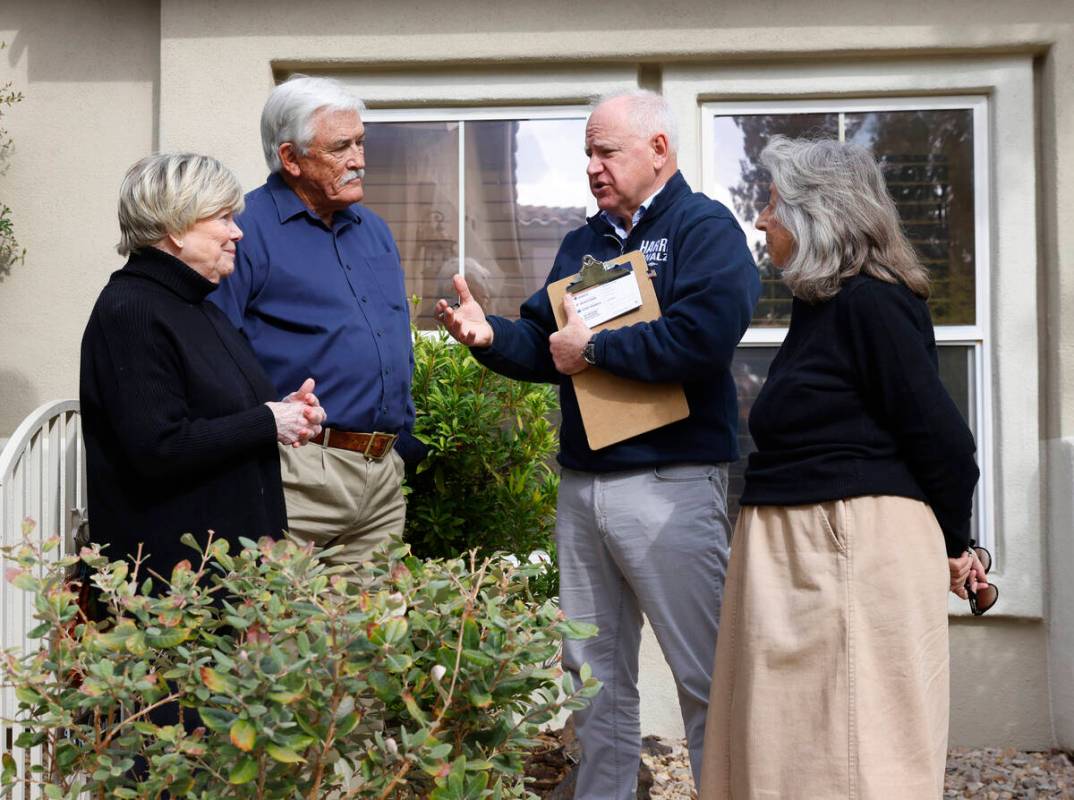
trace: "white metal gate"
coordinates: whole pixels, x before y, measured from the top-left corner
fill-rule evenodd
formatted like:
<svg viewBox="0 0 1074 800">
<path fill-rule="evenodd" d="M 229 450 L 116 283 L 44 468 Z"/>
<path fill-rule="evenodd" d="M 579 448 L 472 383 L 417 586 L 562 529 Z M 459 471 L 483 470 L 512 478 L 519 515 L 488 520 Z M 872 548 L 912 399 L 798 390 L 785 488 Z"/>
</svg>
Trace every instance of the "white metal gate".
<svg viewBox="0 0 1074 800">
<path fill-rule="evenodd" d="M 0 452 L 0 542 L 6 545 L 22 542 L 22 520 L 29 518 L 37 524 L 32 536 L 39 544 L 52 536 L 62 537 L 64 553 L 72 552 L 76 533 L 85 520 L 86 497 L 84 456 L 78 401 L 52 401 L 38 408 L 22 422 Z M 36 642 L 26 636 L 32 628 L 32 602 L 27 594 L 3 580 L 8 564 L 0 557 L 0 646 L 27 652 L 36 647 Z M 15 717 L 17 705 L 12 688 L 0 687 L 0 752 L 12 752 L 18 762 L 20 777 L 25 777 L 31 765 L 41 763 L 40 750 L 25 751 L 13 747 L 21 728 L 8 722 Z M 11 800 L 28 800 L 45 796 L 24 781 L 15 787 Z"/>
</svg>

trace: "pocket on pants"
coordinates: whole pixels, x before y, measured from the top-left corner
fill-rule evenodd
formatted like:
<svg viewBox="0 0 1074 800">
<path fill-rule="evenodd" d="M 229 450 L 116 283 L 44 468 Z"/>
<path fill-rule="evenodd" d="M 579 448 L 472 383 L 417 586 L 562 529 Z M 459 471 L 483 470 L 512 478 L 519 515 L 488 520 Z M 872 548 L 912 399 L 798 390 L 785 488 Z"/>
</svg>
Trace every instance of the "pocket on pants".
<svg viewBox="0 0 1074 800">
<path fill-rule="evenodd" d="M 846 554 L 847 544 L 846 502 L 841 500 L 816 504 L 815 508 L 821 526 L 831 541 L 840 552 Z"/>
<path fill-rule="evenodd" d="M 713 477 L 718 470 L 715 464 L 672 464 L 655 467 L 652 473 L 658 481 L 675 482 L 705 481 Z"/>
</svg>

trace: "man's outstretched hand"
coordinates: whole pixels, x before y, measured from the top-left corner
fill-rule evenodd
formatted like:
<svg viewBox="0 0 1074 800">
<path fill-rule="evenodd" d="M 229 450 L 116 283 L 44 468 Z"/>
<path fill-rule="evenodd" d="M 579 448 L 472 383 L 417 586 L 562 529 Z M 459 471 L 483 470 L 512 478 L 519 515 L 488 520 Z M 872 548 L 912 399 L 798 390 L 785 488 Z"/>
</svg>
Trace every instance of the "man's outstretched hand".
<svg viewBox="0 0 1074 800">
<path fill-rule="evenodd" d="M 493 340 L 493 330 L 487 321 L 482 308 L 473 297 L 464 278 L 457 273 L 452 279 L 455 290 L 459 297 L 459 303 L 454 306 L 444 299 L 439 299 L 434 309 L 436 318 L 454 339 L 465 345 L 475 347 L 489 347 Z"/>
</svg>

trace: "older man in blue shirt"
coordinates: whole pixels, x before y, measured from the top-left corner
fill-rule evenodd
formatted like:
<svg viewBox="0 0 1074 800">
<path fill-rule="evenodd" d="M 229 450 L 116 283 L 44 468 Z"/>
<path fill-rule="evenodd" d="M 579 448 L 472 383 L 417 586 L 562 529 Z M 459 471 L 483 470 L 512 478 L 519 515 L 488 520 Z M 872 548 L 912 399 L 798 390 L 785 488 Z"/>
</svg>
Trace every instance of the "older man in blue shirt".
<svg viewBox="0 0 1074 800">
<path fill-rule="evenodd" d="M 364 127 L 359 116 L 365 106 L 338 81 L 297 75 L 275 89 L 267 101 L 261 118 L 262 142 L 271 174 L 265 184 L 246 195 L 246 210 L 237 220 L 244 233 L 232 278 L 210 297 L 246 336 L 280 394 L 309 376 L 315 377 L 318 397 L 329 415 L 323 433 L 307 449 L 280 448 L 291 538 L 323 547 L 343 545 L 337 561 L 357 564 L 389 536 L 401 536 L 405 518 L 402 484 L 404 457 L 421 454 L 421 445 L 410 436 L 414 418 L 410 384 L 413 361 L 407 304 L 399 252 L 389 228 L 376 214 L 356 204 L 364 197 Z"/>
</svg>

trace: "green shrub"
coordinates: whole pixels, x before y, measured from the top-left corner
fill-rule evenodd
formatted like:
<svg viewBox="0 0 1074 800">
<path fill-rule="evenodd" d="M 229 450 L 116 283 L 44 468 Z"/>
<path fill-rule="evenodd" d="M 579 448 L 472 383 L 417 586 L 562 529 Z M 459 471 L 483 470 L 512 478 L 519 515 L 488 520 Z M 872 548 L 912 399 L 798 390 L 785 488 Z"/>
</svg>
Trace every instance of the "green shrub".
<svg viewBox="0 0 1074 800">
<path fill-rule="evenodd" d="M 44 746 L 43 763 L 26 774 L 20 760 L 4 754 L 2 785 L 25 781 L 37 784 L 45 798 L 160 798 L 162 793 L 188 798 L 431 798 L 435 800 L 525 797 L 521 759 L 538 727 L 562 708 L 581 708 L 600 686 L 586 671 L 584 685 L 576 686 L 555 665 L 561 637 L 591 636 L 592 628 L 566 621 L 552 602 L 535 603 L 528 587 L 537 570 L 499 560 L 419 561 L 400 546 L 360 573 L 328 566 L 304 548 L 265 539 L 232 555 L 224 541 L 213 542 L 195 564 L 179 563 L 164 586 L 125 561 L 109 562 L 96 545 L 81 552 L 113 622 L 107 627 L 80 619 L 74 591 L 63 577 L 79 556 L 49 563 L 31 547 L 6 548 L 8 580 L 32 594 L 41 648 L 25 655 L 3 653 L 4 682 L 14 686 L 20 708 L 17 747 Z M 200 727 L 156 724 L 149 712 L 173 701 L 201 718 Z"/>
<path fill-rule="evenodd" d="M 513 553 L 523 560 L 536 551 L 547 553 L 552 561 L 539 590 L 546 598 L 558 594 L 558 573 L 555 568 L 554 529 L 558 476 L 550 463 L 559 446 L 556 429 L 550 418 L 558 408 L 554 387 L 510 380 L 488 370 L 470 356 L 468 349 L 441 336 L 415 336 L 415 366 L 412 389 L 416 410 L 415 435 L 429 447 L 429 455 L 407 478 L 409 492 L 405 538 L 421 557 L 452 557 L 475 548 L 483 555 L 498 551 Z"/>
<path fill-rule="evenodd" d="M 15 236 L 10 207 L 0 201 L 0 277 L 15 263 L 25 259 L 25 249 L 20 246 Z M 7 110 L 23 100 L 23 94 L 13 89 L 13 82 L 0 83 L 0 121 Z M 0 127 L 0 176 L 6 171 L 7 161 L 13 149 L 13 143 L 5 128 Z M 6 47 L 6 43 L 0 41 L 0 51 Z"/>
</svg>

